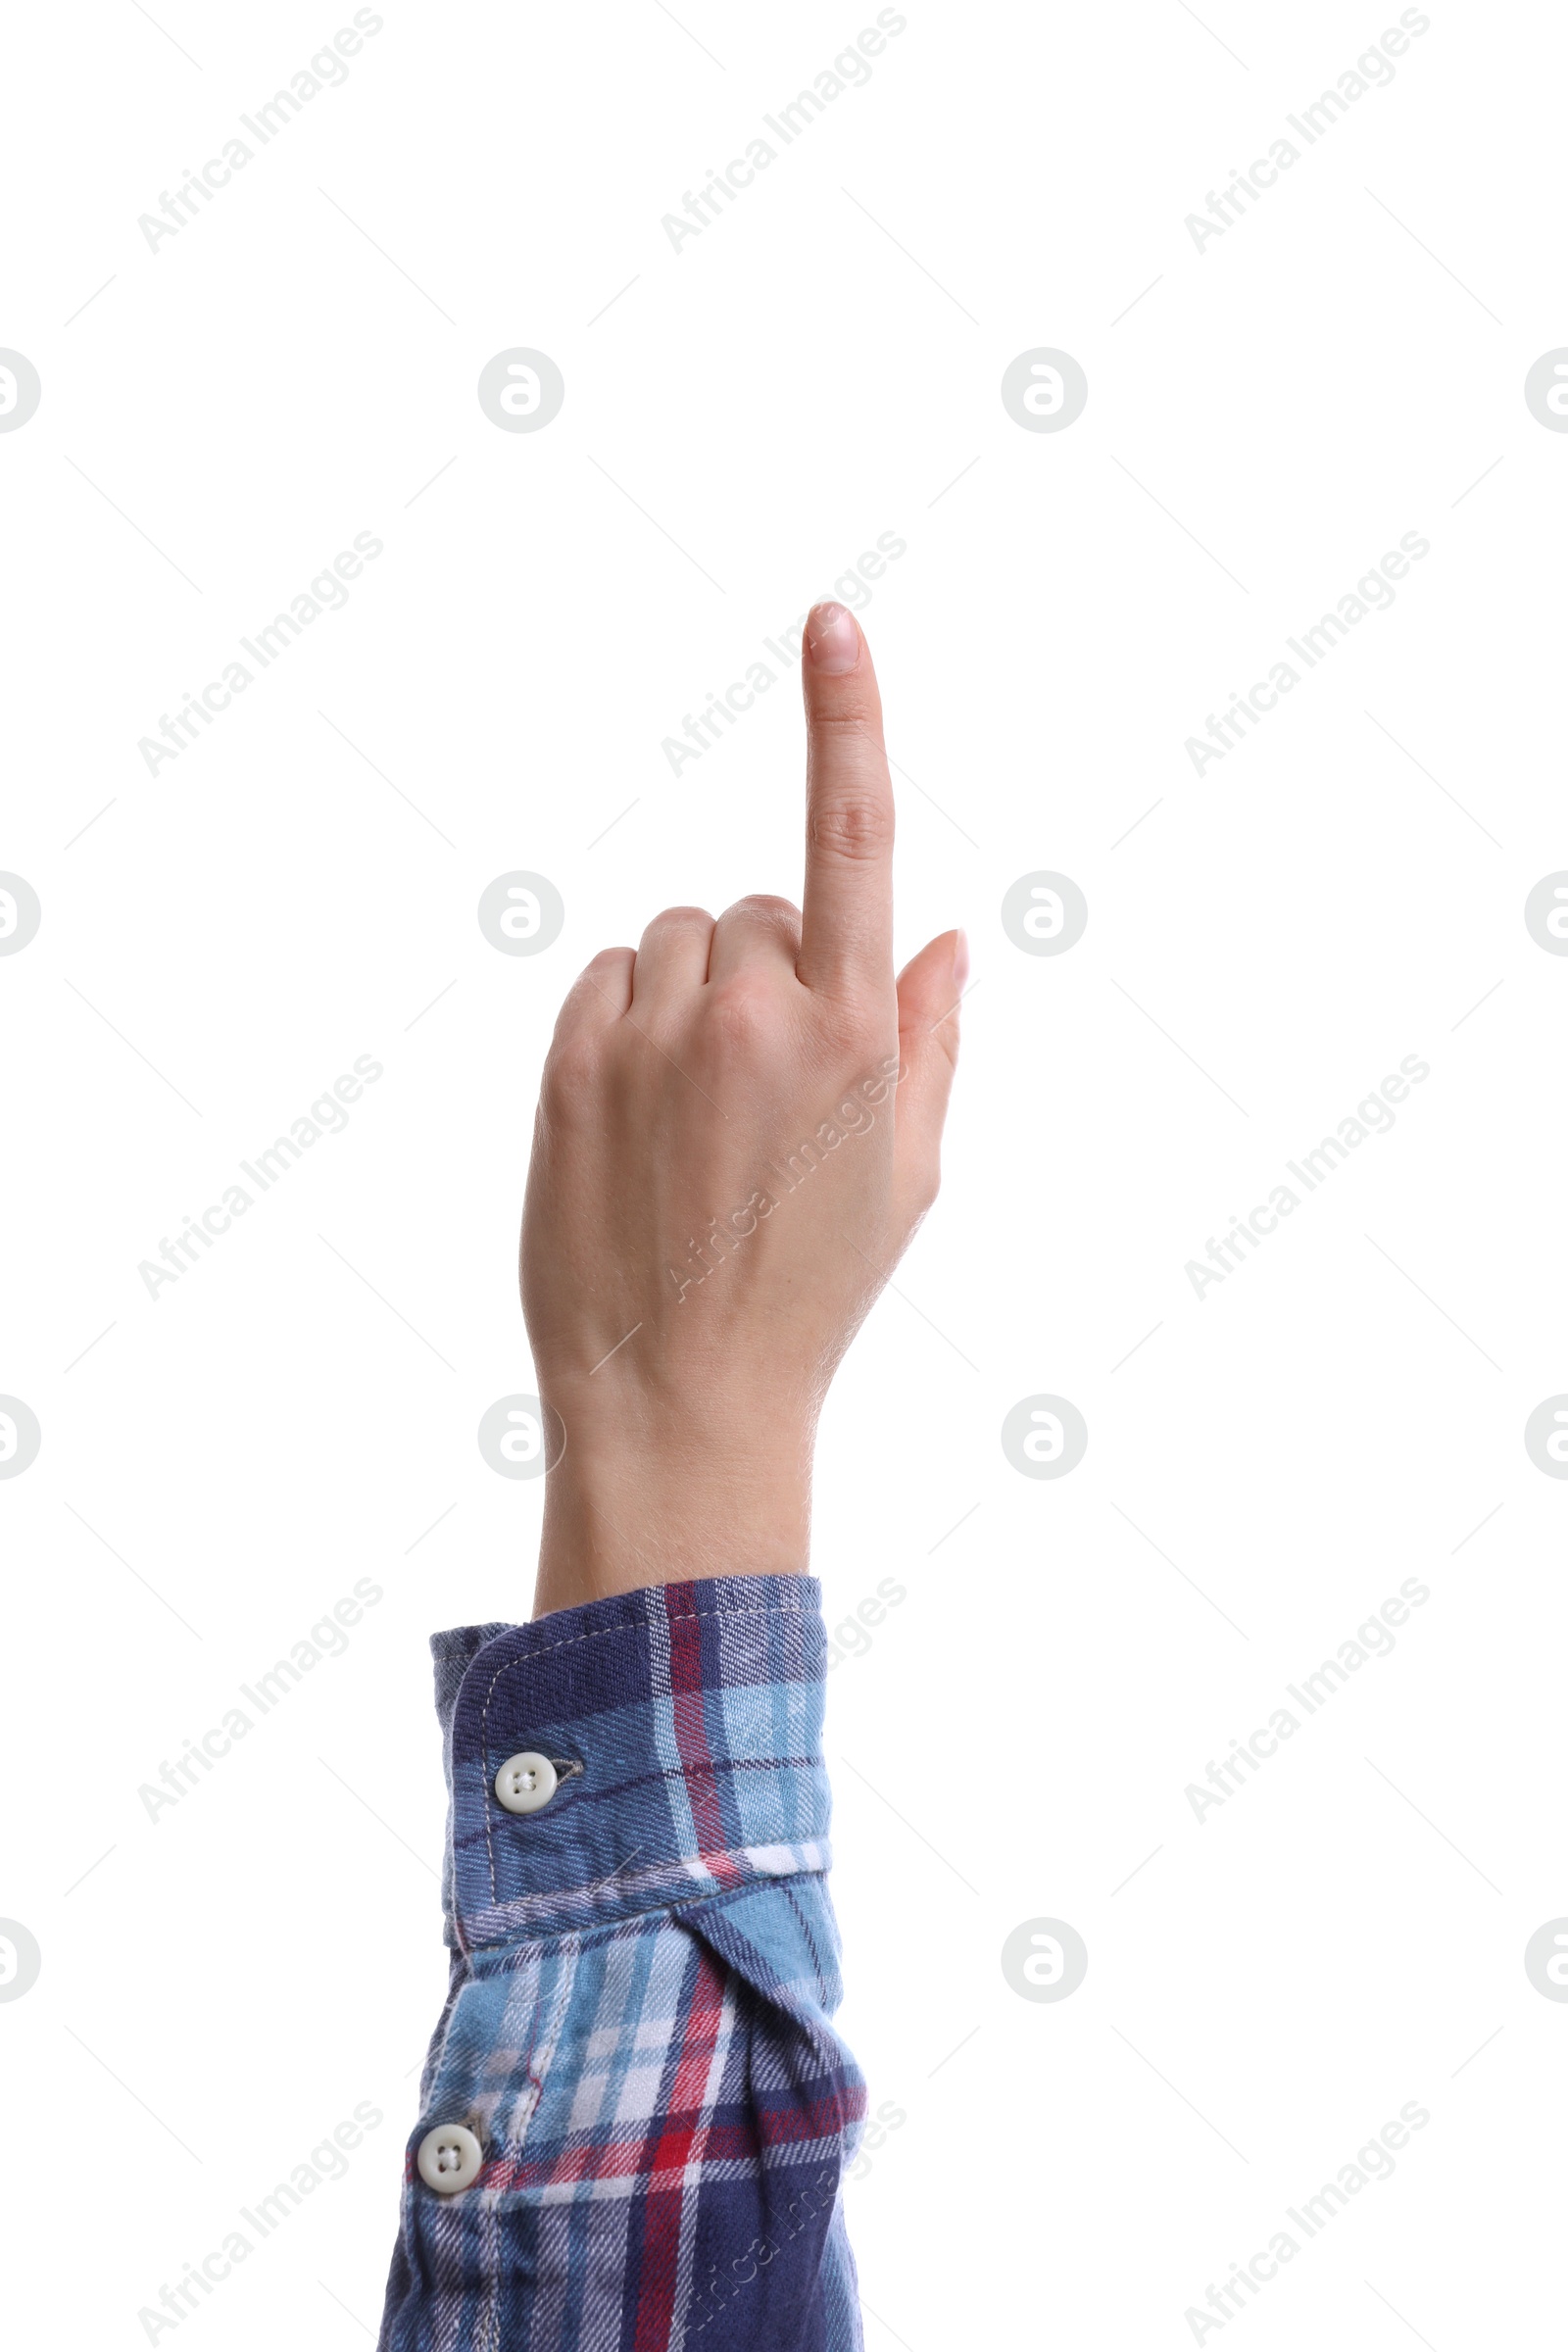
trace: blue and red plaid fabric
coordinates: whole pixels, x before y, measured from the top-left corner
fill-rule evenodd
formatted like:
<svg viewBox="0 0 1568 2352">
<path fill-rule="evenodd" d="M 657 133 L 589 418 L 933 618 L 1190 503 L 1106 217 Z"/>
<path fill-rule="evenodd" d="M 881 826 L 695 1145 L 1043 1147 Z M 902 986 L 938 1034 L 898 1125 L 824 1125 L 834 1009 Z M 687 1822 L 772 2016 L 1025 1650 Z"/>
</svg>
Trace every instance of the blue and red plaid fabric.
<svg viewBox="0 0 1568 2352">
<path fill-rule="evenodd" d="M 632 1592 L 520 1625 L 465 1628 L 432 1639 L 450 1802 L 444 1885 L 452 1983 L 424 2071 L 379 2347 L 390 2352 L 861 2352 L 858 2310 L 840 2189 L 865 2115 L 864 2082 L 830 2022 L 840 1997 L 838 1936 L 825 1885 L 829 1793 L 820 1752 L 825 1644 L 815 1582 L 790 1577 L 717 1578 Z M 484 2163 L 471 2187 L 447 2196 L 424 2184 L 415 2159 L 427 2131 L 454 2123 L 477 2135 Z M 564 1774 L 548 1806 L 521 1816 L 502 1809 L 493 1783 L 507 1758 L 525 1749 L 547 1754 Z"/>
</svg>

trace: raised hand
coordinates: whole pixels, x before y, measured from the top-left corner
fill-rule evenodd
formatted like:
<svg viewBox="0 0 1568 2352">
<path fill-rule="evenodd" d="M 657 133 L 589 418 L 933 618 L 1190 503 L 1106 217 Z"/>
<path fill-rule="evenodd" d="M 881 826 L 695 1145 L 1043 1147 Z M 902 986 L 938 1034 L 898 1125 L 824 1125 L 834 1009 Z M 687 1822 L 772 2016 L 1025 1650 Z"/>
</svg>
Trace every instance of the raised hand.
<svg viewBox="0 0 1568 2352">
<path fill-rule="evenodd" d="M 894 810 L 872 658 L 854 615 L 832 602 L 811 611 L 802 654 L 808 738 L 806 880 L 802 909 L 779 898 L 748 896 L 715 919 L 698 907 L 668 907 L 650 922 L 638 947 L 603 950 L 566 996 L 544 1070 L 522 1227 L 520 1284 L 551 1452 L 536 1611 L 640 1586 L 701 1576 L 805 1570 L 808 1557 L 810 1467 L 817 1412 L 843 1352 L 935 1196 L 968 956 L 961 932 L 939 934 L 894 978 L 892 947 Z"/>
</svg>

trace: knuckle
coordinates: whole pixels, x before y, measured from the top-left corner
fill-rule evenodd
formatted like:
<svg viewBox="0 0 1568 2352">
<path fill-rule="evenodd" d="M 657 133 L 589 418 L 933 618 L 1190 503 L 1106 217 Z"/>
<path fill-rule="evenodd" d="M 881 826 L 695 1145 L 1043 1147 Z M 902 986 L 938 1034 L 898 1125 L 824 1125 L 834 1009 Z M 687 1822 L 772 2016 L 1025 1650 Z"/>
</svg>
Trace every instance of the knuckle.
<svg viewBox="0 0 1568 2352">
<path fill-rule="evenodd" d="M 558 1117 L 581 1100 L 597 1083 L 600 1067 L 599 1048 L 592 1033 L 575 1028 L 557 1038 L 548 1052 L 541 1075 L 541 1100 L 548 1113 Z"/>
<path fill-rule="evenodd" d="M 812 733 L 819 738 L 846 740 L 873 745 L 880 754 L 882 747 L 882 736 L 879 716 L 868 704 L 848 700 L 835 709 L 813 710 L 809 722 Z"/>
<path fill-rule="evenodd" d="M 670 931 L 711 925 L 713 918 L 707 910 L 698 906 L 681 905 L 662 908 L 652 920 L 647 927 L 648 932 Z"/>
<path fill-rule="evenodd" d="M 852 1068 L 857 1077 L 898 1052 L 897 1030 L 890 1036 L 889 1008 L 881 992 L 852 977 L 842 987 L 812 991 L 817 1049 L 828 1068 L 841 1071 Z"/>
<path fill-rule="evenodd" d="M 911 1240 L 936 1202 L 941 1187 L 940 1163 L 933 1157 L 930 1161 L 922 1160 L 918 1167 L 907 1179 L 903 1194 L 903 1209 L 907 1221 L 905 1246 Z"/>
<path fill-rule="evenodd" d="M 815 851 L 861 862 L 884 857 L 892 847 L 894 826 L 893 810 L 886 800 L 868 790 L 843 793 L 812 810 L 808 828 L 809 846 Z"/>
<path fill-rule="evenodd" d="M 714 992 L 709 1014 L 713 1041 L 721 1052 L 754 1052 L 764 1042 L 774 1024 L 774 1006 L 770 991 L 746 975 L 738 975 L 722 983 Z"/>
<path fill-rule="evenodd" d="M 559 1010 L 555 1035 L 558 1042 L 604 1016 L 606 1004 L 616 1005 L 622 1001 L 627 987 L 627 977 L 633 961 L 633 951 L 623 947 L 600 950 L 582 968 Z"/>
<path fill-rule="evenodd" d="M 799 909 L 788 900 L 768 893 L 752 893 L 738 900 L 726 912 L 732 916 L 760 917 L 785 926 L 798 924 L 800 920 Z"/>
</svg>

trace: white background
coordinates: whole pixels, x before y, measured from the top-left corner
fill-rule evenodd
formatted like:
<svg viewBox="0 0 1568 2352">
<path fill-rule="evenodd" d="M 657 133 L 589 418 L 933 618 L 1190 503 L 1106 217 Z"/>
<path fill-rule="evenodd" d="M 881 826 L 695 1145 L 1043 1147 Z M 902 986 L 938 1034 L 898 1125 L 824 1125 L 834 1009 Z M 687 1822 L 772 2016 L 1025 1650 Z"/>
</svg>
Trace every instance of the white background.
<svg viewBox="0 0 1568 2352">
<path fill-rule="evenodd" d="M 1567 339 L 1560 236 L 1562 20 L 1542 8 L 1452 6 L 1243 220 L 1199 251 L 1185 223 L 1398 17 L 1372 4 L 962 8 L 916 1 L 873 70 L 678 254 L 660 221 L 875 18 L 843 4 L 417 8 L 393 0 L 353 66 L 156 253 L 136 223 L 324 44 L 351 11 L 98 3 L 12 24 L 0 170 L 12 230 L 0 337 L 40 370 L 39 412 L 0 445 L 9 697 L 0 861 L 38 891 L 42 928 L 0 971 L 10 1114 L 1 1385 L 39 1416 L 39 1458 L 1 1490 L 8 1628 L 3 1750 L 12 1801 L 0 1908 L 40 1939 L 39 1982 L 0 2013 L 13 2328 L 31 2339 L 135 2346 L 139 2313 L 363 2100 L 384 2125 L 177 2332 L 229 2347 L 354 2344 L 376 2325 L 418 2063 L 445 1985 L 435 1878 L 444 1806 L 424 1640 L 434 1627 L 527 1613 L 541 1490 L 493 1476 L 474 1445 L 483 1408 L 531 1382 L 513 1267 L 537 1064 L 569 977 L 665 904 L 798 888 L 803 727 L 789 677 L 676 779 L 660 746 L 885 532 L 907 542 L 865 609 L 901 771 L 900 953 L 961 920 L 976 953 L 941 1202 L 845 1366 L 822 1430 L 815 1559 L 836 1624 L 887 1575 L 907 1592 L 829 1691 L 849 2037 L 900 2124 L 850 2194 L 872 2345 L 1185 2345 L 1185 2315 L 1410 2100 L 1431 2114 L 1400 2157 L 1214 2336 L 1275 2347 L 1538 2342 L 1559 2307 L 1564 2012 L 1525 1979 L 1527 1936 L 1562 1912 L 1563 1490 L 1525 1455 L 1525 1415 L 1562 1388 L 1563 962 L 1526 935 L 1525 893 L 1567 860 L 1561 745 L 1563 440 L 1525 408 L 1526 368 Z M 348 1643 L 156 1823 L 136 1792 L 364 1576 L 383 1590 Z M 385 549 L 330 612 L 156 777 L 136 746 L 363 531 Z M 1409 531 L 1432 552 L 1233 754 L 1197 775 L 1183 746 Z M 156 1300 L 136 1269 L 363 1054 L 385 1074 L 298 1167 Z M 1241 1269 L 1198 1298 L 1183 1269 L 1409 1054 L 1432 1074 Z M 1184 1792 L 1411 1576 L 1431 1598 L 1252 1781 L 1200 1822 Z M 568 911 L 548 954 L 501 956 L 474 920 L 482 887 L 513 867 L 548 874 Z M 516 344 L 559 362 L 566 405 L 543 433 L 499 432 L 474 398 L 483 363 Z M 1005 1410 L 1041 1391 L 1079 1404 L 1090 1449 L 1059 1483 L 1020 1478 L 998 1443 Z M 1081 361 L 1090 403 L 1064 433 L 1020 431 L 998 395 L 1006 363 L 1043 344 Z M 1005 888 L 1050 867 L 1087 893 L 1088 933 L 1061 958 L 1022 955 L 1000 927 Z M 1070 2001 L 1026 2004 L 1001 1975 L 1004 1936 L 1040 1915 L 1073 1923 L 1091 1962 Z"/>
</svg>

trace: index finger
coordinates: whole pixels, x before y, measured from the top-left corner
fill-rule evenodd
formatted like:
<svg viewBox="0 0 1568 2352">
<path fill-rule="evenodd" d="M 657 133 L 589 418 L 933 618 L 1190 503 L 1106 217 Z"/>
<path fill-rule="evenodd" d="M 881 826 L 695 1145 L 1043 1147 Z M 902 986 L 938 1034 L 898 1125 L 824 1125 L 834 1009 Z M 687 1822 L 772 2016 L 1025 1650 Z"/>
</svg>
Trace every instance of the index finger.
<svg viewBox="0 0 1568 2352">
<path fill-rule="evenodd" d="M 803 645 L 803 682 L 808 727 L 807 859 L 798 976 L 808 987 L 828 990 L 892 984 L 892 861 L 895 824 L 894 800 L 883 742 L 880 697 L 868 647 L 852 612 L 832 601 L 811 609 Z"/>
</svg>

